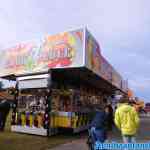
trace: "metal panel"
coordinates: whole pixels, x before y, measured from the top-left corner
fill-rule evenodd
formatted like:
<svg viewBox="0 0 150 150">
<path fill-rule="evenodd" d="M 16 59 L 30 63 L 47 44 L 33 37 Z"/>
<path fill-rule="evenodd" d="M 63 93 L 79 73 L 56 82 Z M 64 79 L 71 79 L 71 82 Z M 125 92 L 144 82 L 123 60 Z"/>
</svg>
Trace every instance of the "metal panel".
<svg viewBox="0 0 150 150">
<path fill-rule="evenodd" d="M 1 70 L 0 75 L 1 77 L 13 74 L 18 76 L 21 75 L 36 73 L 45 72 L 52 68 L 63 68 L 80 67 L 84 66 L 84 59 L 83 61 L 84 53 L 84 49 L 83 51 L 84 43 L 84 30 L 82 29 L 78 29 L 72 31 L 60 33 L 55 35 L 50 35 L 45 37 L 37 42 L 33 42 L 23 43 L 19 44 L 14 47 L 3 50 L 0 51 L 0 66 Z"/>
<path fill-rule="evenodd" d="M 48 83 L 48 82 L 47 78 L 43 78 L 45 79 L 39 79 L 29 80 L 25 80 L 19 81 L 19 89 L 23 89 L 34 88 L 43 88 L 47 87 Z"/>
</svg>

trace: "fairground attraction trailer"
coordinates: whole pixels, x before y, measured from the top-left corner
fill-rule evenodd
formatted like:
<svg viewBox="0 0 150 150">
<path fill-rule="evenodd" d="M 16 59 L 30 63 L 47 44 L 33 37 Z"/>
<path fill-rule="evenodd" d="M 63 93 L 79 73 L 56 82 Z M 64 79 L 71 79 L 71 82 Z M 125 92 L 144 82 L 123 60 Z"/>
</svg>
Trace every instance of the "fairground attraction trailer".
<svg viewBox="0 0 150 150">
<path fill-rule="evenodd" d="M 95 39 L 89 32 L 87 29 L 79 29 L 54 35 L 47 36 L 43 39 L 37 42 L 33 42 L 22 43 L 10 48 L 0 51 L 0 65 L 1 69 L 0 73 L 0 77 L 9 80 L 15 80 L 16 84 L 14 92 L 14 101 L 11 124 L 11 131 L 16 132 L 48 136 L 56 134 L 62 129 L 69 129 L 73 132 L 79 132 L 87 129 L 92 117 L 93 107 L 97 105 L 101 105 L 106 102 L 107 99 L 117 91 L 127 94 L 127 84 L 120 75 L 107 61 L 102 55 L 100 47 L 98 43 Z"/>
</svg>

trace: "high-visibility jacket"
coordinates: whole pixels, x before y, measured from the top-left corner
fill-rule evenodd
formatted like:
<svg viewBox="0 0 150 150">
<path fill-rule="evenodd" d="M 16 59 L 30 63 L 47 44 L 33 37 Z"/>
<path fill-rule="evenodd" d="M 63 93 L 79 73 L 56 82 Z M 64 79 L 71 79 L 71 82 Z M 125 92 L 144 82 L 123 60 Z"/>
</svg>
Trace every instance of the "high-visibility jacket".
<svg viewBox="0 0 150 150">
<path fill-rule="evenodd" d="M 115 113 L 115 117 L 114 121 L 116 125 L 121 131 L 123 135 L 135 135 L 139 126 L 139 118 L 138 114 L 135 109 L 135 108 L 127 104 L 120 104 Z"/>
</svg>

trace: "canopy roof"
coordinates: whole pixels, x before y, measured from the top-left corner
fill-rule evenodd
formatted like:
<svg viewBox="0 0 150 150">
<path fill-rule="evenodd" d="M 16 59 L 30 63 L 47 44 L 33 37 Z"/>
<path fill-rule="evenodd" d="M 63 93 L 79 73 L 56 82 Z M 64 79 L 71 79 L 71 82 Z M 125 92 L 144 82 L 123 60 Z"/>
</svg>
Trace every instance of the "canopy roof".
<svg viewBox="0 0 150 150">
<path fill-rule="evenodd" d="M 100 47 L 98 43 L 92 35 L 91 35 L 87 29 L 81 29 L 65 32 L 59 34 L 47 36 L 38 43 L 34 42 L 23 43 L 19 44 L 14 47 L 10 48 L 0 51 L 0 66 L 1 68 L 0 77 L 3 77 L 7 79 L 15 80 L 15 76 L 19 76 L 31 74 L 39 74 L 44 72 L 48 72 L 50 69 L 59 70 L 57 71 L 64 69 L 66 72 L 66 69 L 78 69 L 78 72 L 84 68 L 88 71 L 85 73 L 81 72 L 84 74 L 84 78 L 88 78 L 88 80 L 99 83 L 100 85 L 104 80 L 111 87 L 115 87 L 115 88 L 125 92 L 127 91 L 127 84 L 118 72 L 110 65 L 106 59 L 102 56 Z"/>
</svg>

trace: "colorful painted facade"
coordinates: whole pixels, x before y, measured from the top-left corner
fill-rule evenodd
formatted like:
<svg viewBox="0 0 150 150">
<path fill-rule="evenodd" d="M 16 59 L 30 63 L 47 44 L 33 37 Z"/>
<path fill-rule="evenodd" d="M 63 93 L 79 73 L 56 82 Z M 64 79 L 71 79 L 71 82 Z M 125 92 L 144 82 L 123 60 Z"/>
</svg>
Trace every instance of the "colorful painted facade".
<svg viewBox="0 0 150 150">
<path fill-rule="evenodd" d="M 34 42 L 18 44 L 17 46 L 7 49 L 0 51 L 0 66 L 1 68 L 0 77 L 12 74 L 18 75 L 22 75 L 26 74 L 33 73 L 45 72 L 52 68 L 74 68 L 85 67 L 92 71 L 99 76 L 110 83 L 115 86 L 119 89 L 126 91 L 127 89 L 124 81 L 120 75 L 108 62 L 101 54 L 100 46 L 93 36 L 89 32 L 88 30 L 84 29 L 73 30 L 75 31 L 64 32 L 59 34 L 47 36 L 38 43 Z"/>
</svg>

